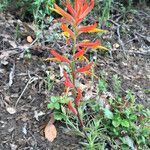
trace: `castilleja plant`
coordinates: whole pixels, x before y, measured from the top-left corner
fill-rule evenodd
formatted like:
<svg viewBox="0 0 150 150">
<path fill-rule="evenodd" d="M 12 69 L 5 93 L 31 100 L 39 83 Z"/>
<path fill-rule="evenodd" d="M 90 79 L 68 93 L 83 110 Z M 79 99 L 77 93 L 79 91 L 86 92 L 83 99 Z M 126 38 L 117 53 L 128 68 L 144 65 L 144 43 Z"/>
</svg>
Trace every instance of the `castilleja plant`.
<svg viewBox="0 0 150 150">
<path fill-rule="evenodd" d="M 75 0 L 73 6 L 69 0 L 65 0 L 67 1 L 62 1 L 63 5 L 67 8 L 67 12 L 61 8 L 56 4 L 54 4 L 54 8 L 49 8 L 53 11 L 54 11 L 63 17 L 61 20 L 61 27 L 63 31 L 63 34 L 68 38 L 67 43 L 71 44 L 70 43 L 70 41 L 72 41 L 71 54 L 72 54 L 70 59 L 63 56 L 58 53 L 54 50 L 49 51 L 55 57 L 53 58 L 48 58 L 48 60 L 59 61 L 65 62 L 71 71 L 70 73 L 67 73 L 65 69 L 63 72 L 65 80 L 64 83 L 66 94 L 67 95 L 69 91 L 72 93 L 72 98 L 73 96 L 74 101 L 68 101 L 68 107 L 73 114 L 77 116 L 81 127 L 83 130 L 84 125 L 83 121 L 79 112 L 79 107 L 82 95 L 82 92 L 80 87 L 78 87 L 77 83 L 80 72 L 89 75 L 94 76 L 96 76 L 92 73 L 91 68 L 94 64 L 94 63 L 89 61 L 85 56 L 85 54 L 88 50 L 100 48 L 101 49 L 107 49 L 100 44 L 102 43 L 98 40 L 91 42 L 88 40 L 83 40 L 82 42 L 78 42 L 77 40 L 80 34 L 84 33 L 101 32 L 107 32 L 106 30 L 102 30 L 97 28 L 97 24 L 96 23 L 92 25 L 84 26 L 81 25 L 82 22 L 90 11 L 91 11 L 94 6 L 94 0 Z M 82 67 L 79 67 L 79 64 L 80 60 L 84 62 Z"/>
</svg>

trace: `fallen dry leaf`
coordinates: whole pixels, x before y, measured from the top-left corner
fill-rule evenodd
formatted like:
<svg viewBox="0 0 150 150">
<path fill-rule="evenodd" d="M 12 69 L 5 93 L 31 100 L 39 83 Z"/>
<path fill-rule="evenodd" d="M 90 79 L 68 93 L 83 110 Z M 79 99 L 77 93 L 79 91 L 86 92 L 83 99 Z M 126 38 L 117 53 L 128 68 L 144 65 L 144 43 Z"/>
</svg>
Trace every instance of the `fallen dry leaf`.
<svg viewBox="0 0 150 150">
<path fill-rule="evenodd" d="M 53 142 L 53 141 L 56 137 L 57 135 L 57 131 L 54 125 L 50 123 L 48 123 L 45 128 L 44 130 L 45 136 L 45 137 L 48 141 Z"/>
</svg>

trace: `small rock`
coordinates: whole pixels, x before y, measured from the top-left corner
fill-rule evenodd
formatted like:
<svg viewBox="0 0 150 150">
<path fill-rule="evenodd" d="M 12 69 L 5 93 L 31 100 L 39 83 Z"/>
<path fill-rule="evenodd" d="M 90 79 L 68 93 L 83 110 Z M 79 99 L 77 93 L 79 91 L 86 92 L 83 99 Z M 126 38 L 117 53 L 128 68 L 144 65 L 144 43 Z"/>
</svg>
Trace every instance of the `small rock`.
<svg viewBox="0 0 150 150">
<path fill-rule="evenodd" d="M 26 136 L 27 132 L 27 128 L 26 130 L 27 124 L 28 123 L 25 123 L 22 129 L 22 131 Z"/>
<path fill-rule="evenodd" d="M 126 67 L 128 66 L 128 64 L 124 62 L 122 62 L 122 65 Z"/>
<path fill-rule="evenodd" d="M 44 114 L 41 110 L 39 113 L 36 111 L 34 111 L 34 117 L 38 122 L 39 120 L 39 118 L 37 117 L 39 117 L 45 114 L 45 112 Z"/>
<path fill-rule="evenodd" d="M 18 98 L 18 93 L 15 93 L 11 95 L 11 98 Z"/>
<path fill-rule="evenodd" d="M 0 73 L 2 73 L 2 75 L 5 71 L 5 69 L 0 69 Z"/>
<path fill-rule="evenodd" d="M 1 63 L 2 64 L 6 66 L 6 64 L 7 66 L 9 62 L 5 60 L 2 60 Z"/>
<path fill-rule="evenodd" d="M 11 150 L 16 150 L 17 149 L 17 145 L 13 144 L 10 144 Z"/>
<path fill-rule="evenodd" d="M 146 39 L 149 43 L 150 41 L 150 37 L 147 37 Z"/>
<path fill-rule="evenodd" d="M 6 108 L 7 112 L 11 114 L 15 114 L 17 112 L 15 108 L 13 107 L 7 106 Z"/>
<path fill-rule="evenodd" d="M 15 129 L 14 126 L 10 128 L 9 127 L 8 132 L 11 132 Z"/>
<path fill-rule="evenodd" d="M 33 38 L 31 36 L 27 36 L 27 41 L 28 43 L 32 43 L 33 42 Z"/>
<path fill-rule="evenodd" d="M 117 43 L 115 43 L 114 45 L 113 43 L 113 48 L 119 48 L 121 46 Z"/>
<path fill-rule="evenodd" d="M 139 51 L 144 51 L 143 48 L 139 48 Z"/>
</svg>

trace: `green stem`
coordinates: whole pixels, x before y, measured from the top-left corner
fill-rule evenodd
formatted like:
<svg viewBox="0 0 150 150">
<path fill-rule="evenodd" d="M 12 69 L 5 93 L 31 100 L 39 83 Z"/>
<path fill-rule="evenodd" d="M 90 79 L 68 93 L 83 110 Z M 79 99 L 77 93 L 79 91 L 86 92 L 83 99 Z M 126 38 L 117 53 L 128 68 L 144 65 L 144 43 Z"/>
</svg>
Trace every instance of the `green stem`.
<svg viewBox="0 0 150 150">
<path fill-rule="evenodd" d="M 76 61 L 74 58 L 71 63 L 71 69 L 72 75 L 71 73 L 72 77 L 72 80 L 74 87 L 73 91 L 72 89 L 72 94 L 74 98 L 75 107 L 77 111 L 77 115 L 80 125 L 80 126 L 83 132 L 83 130 L 84 126 L 83 121 L 80 115 L 79 111 L 78 106 L 75 101 L 76 99 L 77 94 L 75 78 L 76 78 L 75 75 L 76 77 L 75 73 L 75 70 L 76 66 L 75 68 Z M 76 27 L 74 27 L 75 39 L 74 37 L 73 44 L 73 54 L 74 56 L 76 52 L 76 48 L 77 36 L 77 32 Z"/>
<path fill-rule="evenodd" d="M 77 60 L 73 59 L 71 64 L 72 74 L 72 79 L 74 87 L 76 87 L 75 84 L 75 65 L 76 61 Z M 76 48 L 77 34 L 76 27 L 74 27 L 75 39 L 74 37 L 73 44 L 73 54 L 74 56 L 76 52 Z"/>
</svg>

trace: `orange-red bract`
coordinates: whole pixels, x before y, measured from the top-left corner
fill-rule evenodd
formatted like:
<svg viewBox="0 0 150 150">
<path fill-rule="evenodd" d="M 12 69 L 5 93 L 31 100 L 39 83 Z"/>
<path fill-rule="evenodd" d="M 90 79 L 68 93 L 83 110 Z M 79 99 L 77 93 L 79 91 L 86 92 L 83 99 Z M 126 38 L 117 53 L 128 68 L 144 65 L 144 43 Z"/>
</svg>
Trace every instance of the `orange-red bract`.
<svg viewBox="0 0 150 150">
<path fill-rule="evenodd" d="M 76 115 L 77 115 L 77 111 L 72 105 L 71 101 L 68 102 L 68 107 L 70 110 L 70 111 Z"/>
<path fill-rule="evenodd" d="M 77 25 L 84 19 L 94 6 L 94 0 L 89 0 L 91 1 L 87 0 L 75 0 L 75 9 L 77 13 L 76 16 L 76 25 Z"/>
<path fill-rule="evenodd" d="M 82 49 L 74 55 L 73 58 L 79 58 L 83 56 L 85 51 L 85 49 Z"/>
<path fill-rule="evenodd" d="M 76 102 L 77 106 L 79 106 L 81 99 L 81 89 L 79 87 L 77 90 L 78 94 L 76 98 Z"/>
<path fill-rule="evenodd" d="M 75 16 L 76 14 L 76 12 L 71 4 L 69 0 L 66 0 L 66 6 L 68 11 L 69 11 L 72 16 Z"/>
<path fill-rule="evenodd" d="M 91 30 L 96 28 L 97 24 L 96 23 L 93 25 L 87 26 L 83 26 L 79 27 L 78 31 L 79 33 L 86 32 L 90 31 Z"/>
<path fill-rule="evenodd" d="M 54 4 L 55 9 L 50 8 L 53 10 L 64 17 L 66 20 L 67 18 L 67 21 L 71 23 L 71 24 L 76 21 L 74 19 L 69 13 L 66 12 L 56 4 Z"/>
<path fill-rule="evenodd" d="M 65 86 L 70 88 L 74 88 L 74 86 L 70 80 L 66 72 L 66 71 L 63 72 L 65 79 L 64 84 Z"/>
<path fill-rule="evenodd" d="M 102 44 L 101 43 L 100 40 L 96 40 L 95 42 L 82 42 L 76 45 L 78 46 L 75 47 L 88 47 L 93 48 L 98 46 Z"/>
<path fill-rule="evenodd" d="M 92 67 L 93 63 L 92 62 L 87 65 L 76 70 L 75 74 L 80 73 L 86 72 L 87 71 Z"/>
<path fill-rule="evenodd" d="M 66 12 L 56 4 L 54 4 L 54 8 L 49 8 L 53 11 L 54 11 L 62 16 L 66 19 L 66 21 L 73 25 L 77 25 L 84 19 L 94 6 L 94 0 L 75 0 L 74 4 L 74 8 L 72 5 L 69 0 L 66 0 L 66 2 L 64 1 L 62 1 L 65 6 L 65 8 L 66 6 L 69 13 Z"/>
<path fill-rule="evenodd" d="M 63 31 L 69 33 L 72 38 L 75 38 L 75 36 L 73 32 L 68 28 L 68 26 L 62 23 L 61 27 Z"/>
<path fill-rule="evenodd" d="M 105 33 L 109 31 L 105 30 L 99 29 L 98 30 L 96 22 L 95 24 L 88 26 L 82 26 L 78 28 L 78 34 L 80 34 L 84 32 L 90 32 L 88 33 L 94 32 L 98 32 Z"/>
<path fill-rule="evenodd" d="M 58 59 L 58 60 L 66 62 L 70 64 L 70 63 L 69 59 L 68 59 L 63 56 L 62 56 L 53 50 L 51 50 L 50 53 Z"/>
</svg>

